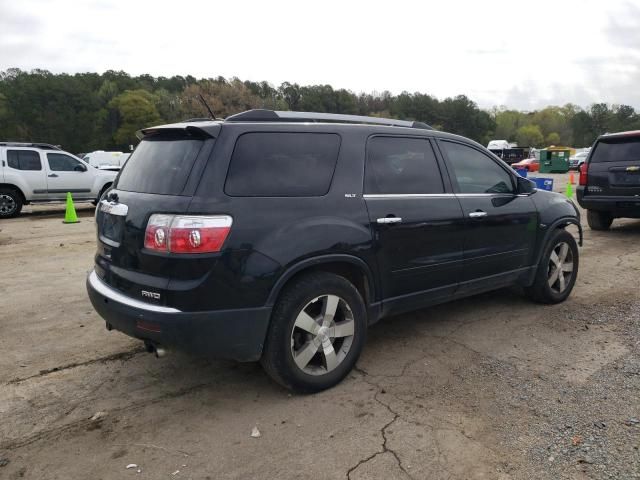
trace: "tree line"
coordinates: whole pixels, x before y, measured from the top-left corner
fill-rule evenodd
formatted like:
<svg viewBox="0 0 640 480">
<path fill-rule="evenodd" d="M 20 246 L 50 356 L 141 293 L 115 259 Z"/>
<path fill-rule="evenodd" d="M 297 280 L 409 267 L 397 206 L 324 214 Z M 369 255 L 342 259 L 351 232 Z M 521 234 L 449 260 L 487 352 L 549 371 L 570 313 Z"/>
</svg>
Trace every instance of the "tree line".
<svg viewBox="0 0 640 480">
<path fill-rule="evenodd" d="M 404 92 L 394 95 L 387 91 L 357 94 L 346 89 L 335 89 L 329 85 L 301 85 L 285 82 L 276 87 L 268 82 L 243 81 L 237 78 L 227 79 L 223 77 L 197 79 L 191 76 L 154 77 L 150 75 L 133 76 L 121 71 L 109 71 L 102 73 L 54 74 L 45 70 L 22 71 L 16 68 L 0 72 L 0 141 L 35 141 L 56 144 L 71 152 L 84 152 L 96 150 L 127 150 L 138 142 L 134 132 L 143 127 L 209 115 L 197 96 L 202 95 L 218 117 L 222 118 L 238 112 L 254 108 L 351 114 L 398 118 L 425 122 L 438 129 L 466 136 L 486 145 L 490 139 L 505 139 L 526 146 L 567 145 L 581 147 L 590 145 L 598 135 L 610 131 L 640 129 L 640 116 L 631 106 L 600 103 L 584 108 L 575 105 L 553 106 L 530 112 L 499 108 L 484 110 L 464 95 L 440 100 L 428 94 Z"/>
</svg>

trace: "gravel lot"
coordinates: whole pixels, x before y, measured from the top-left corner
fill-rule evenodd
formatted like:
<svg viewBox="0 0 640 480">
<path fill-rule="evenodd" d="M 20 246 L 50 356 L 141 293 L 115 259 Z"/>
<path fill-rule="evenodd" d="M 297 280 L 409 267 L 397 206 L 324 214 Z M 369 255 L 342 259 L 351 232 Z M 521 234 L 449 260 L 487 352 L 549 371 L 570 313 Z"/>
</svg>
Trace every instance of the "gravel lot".
<svg viewBox="0 0 640 480">
<path fill-rule="evenodd" d="M 381 321 L 370 330 L 367 346 L 356 370 L 337 388 L 312 396 L 292 396 L 268 380 L 258 365 L 204 361 L 173 352 L 161 360 L 144 353 L 140 343 L 116 332 L 108 332 L 88 301 L 84 286 L 85 274 L 91 269 L 95 244 L 92 206 L 78 205 L 81 224 L 62 225 L 62 206 L 28 207 L 20 218 L 0 222 L 0 479 L 272 479 L 640 479 L 640 221 L 616 220 L 611 232 L 592 232 L 586 227 L 577 286 L 567 303 L 554 306 L 533 305 L 514 290 L 503 290 Z M 555 175 L 557 189 L 566 183 L 565 176 Z M 254 425 L 262 432 L 258 439 L 250 436 Z"/>
</svg>

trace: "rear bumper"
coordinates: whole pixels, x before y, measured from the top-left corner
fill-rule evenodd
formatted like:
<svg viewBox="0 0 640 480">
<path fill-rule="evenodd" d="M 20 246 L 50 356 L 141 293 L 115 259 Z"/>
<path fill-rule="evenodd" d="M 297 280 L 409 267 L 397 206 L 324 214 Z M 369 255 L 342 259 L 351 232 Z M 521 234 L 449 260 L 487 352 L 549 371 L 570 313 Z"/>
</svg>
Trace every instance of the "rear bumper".
<svg viewBox="0 0 640 480">
<path fill-rule="evenodd" d="M 602 196 L 584 195 L 585 186 L 578 186 L 576 192 L 577 200 L 580 206 L 585 209 L 590 210 L 610 213 L 613 217 L 636 218 L 640 218 L 640 197 L 618 196 Z"/>
<path fill-rule="evenodd" d="M 95 309 L 110 326 L 132 337 L 195 354 L 204 356 L 242 361 L 254 361 L 260 359 L 272 309 L 268 307 L 245 309 L 198 312 L 183 312 L 173 308 L 150 304 L 128 297 L 107 285 L 92 271 L 87 278 L 86 284 L 89 297 Z"/>
</svg>

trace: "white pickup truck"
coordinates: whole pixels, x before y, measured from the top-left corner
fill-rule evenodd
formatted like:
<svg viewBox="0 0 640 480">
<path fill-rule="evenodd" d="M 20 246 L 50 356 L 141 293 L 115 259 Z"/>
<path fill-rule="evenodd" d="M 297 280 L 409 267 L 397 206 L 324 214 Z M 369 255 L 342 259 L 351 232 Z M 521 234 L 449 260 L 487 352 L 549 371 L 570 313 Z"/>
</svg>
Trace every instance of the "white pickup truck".
<svg viewBox="0 0 640 480">
<path fill-rule="evenodd" d="M 0 142 L 0 218 L 8 218 L 18 216 L 24 204 L 64 200 L 68 191 L 72 194 L 74 200 L 86 200 L 97 201 L 104 192 L 114 181 L 118 171 L 96 168 L 76 157 L 52 145 L 39 143 L 24 143 Z"/>
</svg>

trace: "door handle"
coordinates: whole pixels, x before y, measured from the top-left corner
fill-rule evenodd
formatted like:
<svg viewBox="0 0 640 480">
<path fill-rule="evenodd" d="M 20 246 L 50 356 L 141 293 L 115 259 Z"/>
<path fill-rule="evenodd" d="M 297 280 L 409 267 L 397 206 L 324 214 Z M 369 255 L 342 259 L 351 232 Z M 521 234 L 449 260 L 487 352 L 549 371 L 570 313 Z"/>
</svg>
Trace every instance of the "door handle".
<svg viewBox="0 0 640 480">
<path fill-rule="evenodd" d="M 400 223 L 402 222 L 402 218 L 398 217 L 384 217 L 382 218 L 378 218 L 377 221 L 378 224 L 395 224 Z"/>
<path fill-rule="evenodd" d="M 482 218 L 487 216 L 487 212 L 483 211 L 476 211 L 469 213 L 469 217 L 472 218 Z"/>
<path fill-rule="evenodd" d="M 53 174 L 49 174 L 48 177 L 53 178 L 59 177 L 58 176 L 58 175 L 54 173 Z"/>
</svg>

